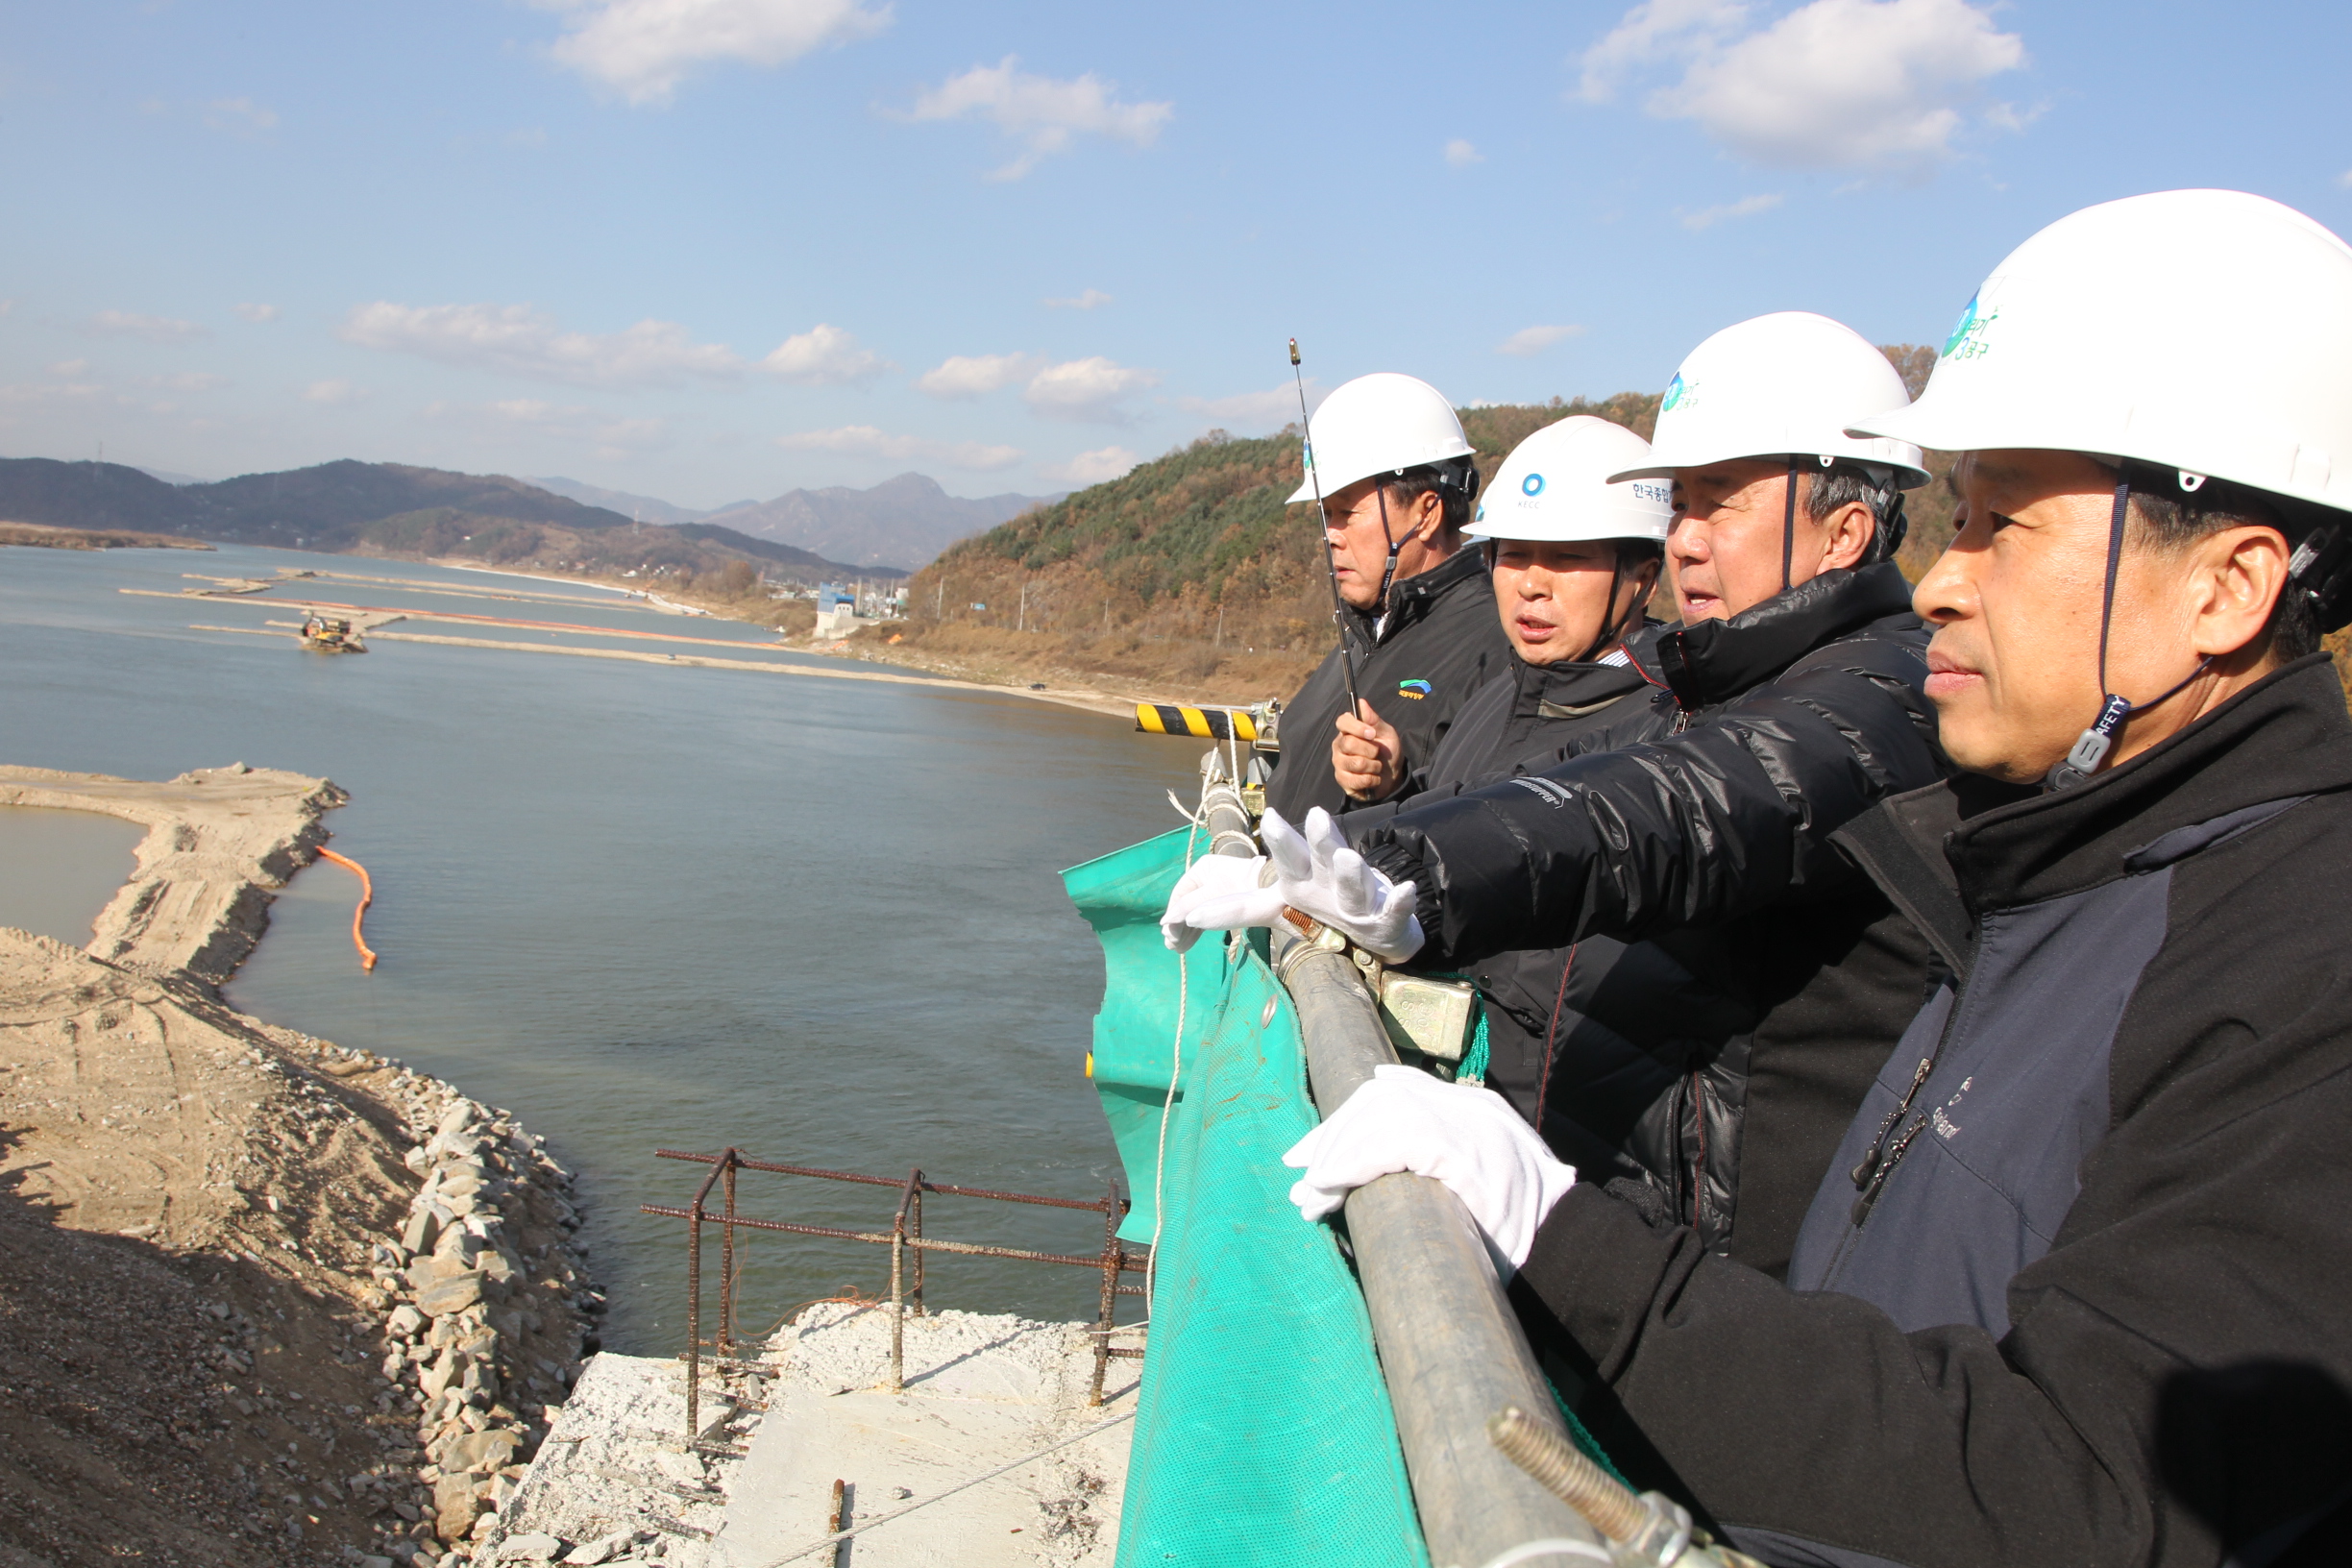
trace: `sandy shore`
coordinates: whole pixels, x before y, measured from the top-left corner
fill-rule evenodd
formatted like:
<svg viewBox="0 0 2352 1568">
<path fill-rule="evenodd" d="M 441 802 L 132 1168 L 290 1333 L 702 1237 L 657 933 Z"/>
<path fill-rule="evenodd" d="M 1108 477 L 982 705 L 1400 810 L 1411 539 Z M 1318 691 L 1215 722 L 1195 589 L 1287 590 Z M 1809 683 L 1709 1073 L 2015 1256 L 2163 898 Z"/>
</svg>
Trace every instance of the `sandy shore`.
<svg viewBox="0 0 2352 1568">
<path fill-rule="evenodd" d="M 22 768 L 0 769 L 0 802 L 99 811 L 147 824 L 133 876 L 101 916 L 87 949 L 0 929 L 0 1394 L 20 1418 L 0 1425 L 0 1561 L 97 1565 L 142 1554 L 196 1563 L 312 1563 L 347 1548 L 372 1558 L 458 1561 L 535 1447 L 578 1368 L 598 1303 L 570 1242 L 569 1177 L 513 1119 L 405 1066 L 237 1014 L 215 990 L 260 937 L 272 890 L 313 858 L 342 792 L 324 780 L 231 766 L 153 783 Z"/>
</svg>

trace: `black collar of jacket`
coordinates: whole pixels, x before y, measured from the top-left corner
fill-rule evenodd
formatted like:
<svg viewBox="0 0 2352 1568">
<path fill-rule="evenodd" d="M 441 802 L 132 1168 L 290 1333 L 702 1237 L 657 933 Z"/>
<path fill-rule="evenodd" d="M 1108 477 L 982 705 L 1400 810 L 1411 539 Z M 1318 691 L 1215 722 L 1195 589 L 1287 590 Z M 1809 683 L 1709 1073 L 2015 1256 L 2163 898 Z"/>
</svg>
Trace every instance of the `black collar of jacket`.
<svg viewBox="0 0 2352 1568">
<path fill-rule="evenodd" d="M 1964 971 L 1969 929 L 1980 913 L 2078 893 L 2126 874 L 2133 856 L 2166 835 L 2267 802 L 2352 788 L 2352 719 L 2328 655 L 2316 653 L 2271 674 L 2179 734 L 2074 788 L 2053 794 L 1968 775 L 1890 798 L 1835 838 L 1956 968 Z"/>
<path fill-rule="evenodd" d="M 1775 676 L 1806 652 L 1859 626 L 1908 610 L 1913 591 L 1894 563 L 1885 562 L 1856 570 L 1832 570 L 1787 590 L 1726 621 L 1707 621 L 1662 635 L 1654 645 L 1654 660 L 1678 704 L 1686 711 L 1696 711 L 1727 699 Z"/>
<path fill-rule="evenodd" d="M 1531 665 L 1514 655 L 1516 693 L 1511 711 L 1515 718 L 1536 717 L 1558 720 L 1581 718 L 1648 684 L 1643 676 L 1629 664 L 1561 662 L 1541 666 Z"/>
<path fill-rule="evenodd" d="M 1350 606 L 1351 620 L 1364 641 L 1375 646 L 1397 636 L 1402 630 L 1426 617 L 1443 595 L 1466 582 L 1482 580 L 1486 575 L 1482 551 L 1463 548 L 1436 567 L 1391 585 L 1388 596 L 1388 612 L 1384 625 L 1378 613 Z"/>
</svg>

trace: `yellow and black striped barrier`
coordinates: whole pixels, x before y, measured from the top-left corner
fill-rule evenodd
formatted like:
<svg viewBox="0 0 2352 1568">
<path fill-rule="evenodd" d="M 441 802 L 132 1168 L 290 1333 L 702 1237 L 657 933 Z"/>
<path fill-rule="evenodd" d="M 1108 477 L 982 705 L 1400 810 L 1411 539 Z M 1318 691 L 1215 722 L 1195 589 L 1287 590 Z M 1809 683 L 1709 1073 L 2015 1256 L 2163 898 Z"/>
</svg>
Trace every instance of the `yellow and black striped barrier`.
<svg viewBox="0 0 2352 1568">
<path fill-rule="evenodd" d="M 1248 711 L 1159 704 L 1138 704 L 1136 710 L 1137 728 L 1142 732 L 1220 740 L 1235 739 L 1254 743 L 1260 738 L 1257 724 Z"/>
</svg>

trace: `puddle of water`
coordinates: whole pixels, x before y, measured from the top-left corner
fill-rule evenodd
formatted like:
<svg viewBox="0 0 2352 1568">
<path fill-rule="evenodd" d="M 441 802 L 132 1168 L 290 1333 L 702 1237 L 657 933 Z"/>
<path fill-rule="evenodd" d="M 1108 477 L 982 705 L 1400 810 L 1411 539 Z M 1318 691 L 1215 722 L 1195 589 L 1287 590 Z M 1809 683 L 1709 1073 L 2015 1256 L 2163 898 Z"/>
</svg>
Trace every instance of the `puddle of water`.
<svg viewBox="0 0 2352 1568">
<path fill-rule="evenodd" d="M 147 830 L 141 824 L 94 813 L 32 807 L 0 807 L 0 925 L 26 930 L 79 947 L 91 940 L 93 921 L 134 870 L 135 846 Z"/>
</svg>

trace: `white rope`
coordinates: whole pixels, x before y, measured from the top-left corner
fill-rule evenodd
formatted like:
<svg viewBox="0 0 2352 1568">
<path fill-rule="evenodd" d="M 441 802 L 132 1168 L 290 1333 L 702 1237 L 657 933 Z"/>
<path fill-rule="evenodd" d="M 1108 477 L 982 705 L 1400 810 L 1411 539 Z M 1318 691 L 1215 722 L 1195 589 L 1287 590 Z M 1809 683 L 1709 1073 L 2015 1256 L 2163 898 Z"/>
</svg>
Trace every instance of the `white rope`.
<svg viewBox="0 0 2352 1568">
<path fill-rule="evenodd" d="M 1482 1568 L 1509 1568 L 1545 1556 L 1567 1556 L 1613 1564 L 1616 1560 L 1605 1550 L 1592 1544 L 1568 1538 L 1554 1537 L 1529 1541 L 1508 1549 L 1488 1560 Z"/>
<path fill-rule="evenodd" d="M 1179 1007 L 1171 1051 L 1171 1069 L 1157 1136 L 1154 1182 L 1154 1224 L 1150 1253 L 1146 1261 L 1146 1311 L 1148 1315 L 1155 1308 L 1156 1265 L 1164 1219 L 1164 1189 L 1165 1140 L 1181 1067 L 1183 1040 L 1188 1000 L 1188 951 L 1179 953 Z M 1199 825 L 1197 814 L 1188 831 L 1185 869 L 1188 873 Z"/>
<path fill-rule="evenodd" d="M 1011 1462 L 937 1494 L 843 1531 L 836 1531 L 795 1552 L 769 1560 L 762 1568 L 774 1568 L 834 1548 L 856 1535 L 1002 1475 L 1054 1452 L 1095 1435 L 1119 1423 L 1132 1419 L 1135 1412 L 1131 1410 L 1104 1421 Z"/>
</svg>

